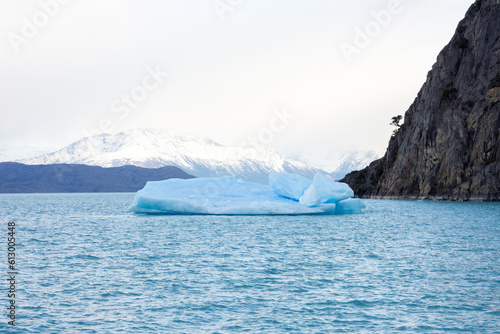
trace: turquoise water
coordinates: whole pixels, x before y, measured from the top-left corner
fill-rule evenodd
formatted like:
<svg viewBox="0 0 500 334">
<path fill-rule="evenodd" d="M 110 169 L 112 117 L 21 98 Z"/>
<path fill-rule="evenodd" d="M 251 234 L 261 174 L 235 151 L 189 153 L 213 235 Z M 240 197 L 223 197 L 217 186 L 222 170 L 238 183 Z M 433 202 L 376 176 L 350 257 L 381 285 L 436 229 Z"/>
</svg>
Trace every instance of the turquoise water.
<svg viewBox="0 0 500 334">
<path fill-rule="evenodd" d="M 258 217 L 210 216 L 143 216 L 125 213 L 135 194 L 31 194 L 27 195 L 0 195 L 0 219 L 5 260 L 0 262 L 0 274 L 7 279 L 7 221 L 16 220 L 17 266 L 16 328 L 7 327 L 7 282 L 2 278 L 0 305 L 4 311 L 0 332 L 37 333 L 395 333 L 500 333 L 500 203 L 470 203 L 366 200 L 367 210 L 363 215 Z"/>
</svg>

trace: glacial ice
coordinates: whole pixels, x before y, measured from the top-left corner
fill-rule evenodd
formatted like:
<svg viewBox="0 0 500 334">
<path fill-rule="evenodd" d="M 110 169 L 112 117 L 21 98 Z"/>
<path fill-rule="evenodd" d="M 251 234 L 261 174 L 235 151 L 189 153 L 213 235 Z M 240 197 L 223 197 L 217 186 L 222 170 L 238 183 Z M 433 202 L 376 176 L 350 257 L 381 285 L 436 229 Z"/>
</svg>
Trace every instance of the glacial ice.
<svg viewBox="0 0 500 334">
<path fill-rule="evenodd" d="M 360 200 L 351 198 L 354 194 L 347 184 L 335 182 L 318 173 L 312 180 L 294 174 L 284 173 L 275 173 L 269 175 L 270 185 L 265 185 L 241 181 L 233 177 L 182 179 L 171 179 L 163 181 L 149 181 L 143 189 L 137 192 L 132 206 L 129 211 L 146 214 L 200 214 L 223 215 L 283 215 L 361 213 L 365 206 Z"/>
<path fill-rule="evenodd" d="M 314 207 L 319 205 L 321 202 L 321 197 L 320 195 L 313 184 L 311 184 L 305 191 L 303 195 L 299 198 L 299 203 L 304 206 L 310 207 Z"/>
<path fill-rule="evenodd" d="M 347 184 L 333 181 L 322 174 L 318 173 L 314 176 L 312 184 L 314 185 L 319 194 L 321 198 L 323 203 L 337 203 L 343 200 L 350 198 L 354 196 L 354 192 Z"/>
<path fill-rule="evenodd" d="M 351 214 L 360 213 L 362 209 L 366 207 L 362 202 L 360 199 L 350 198 L 338 202 L 336 205 L 335 212 L 337 214 Z"/>
<path fill-rule="evenodd" d="M 305 190 L 309 188 L 311 184 L 310 180 L 302 176 L 296 174 L 288 173 L 271 173 L 269 176 L 269 185 L 272 187 L 273 191 L 282 196 L 285 197 L 297 200 L 304 194 Z"/>
</svg>

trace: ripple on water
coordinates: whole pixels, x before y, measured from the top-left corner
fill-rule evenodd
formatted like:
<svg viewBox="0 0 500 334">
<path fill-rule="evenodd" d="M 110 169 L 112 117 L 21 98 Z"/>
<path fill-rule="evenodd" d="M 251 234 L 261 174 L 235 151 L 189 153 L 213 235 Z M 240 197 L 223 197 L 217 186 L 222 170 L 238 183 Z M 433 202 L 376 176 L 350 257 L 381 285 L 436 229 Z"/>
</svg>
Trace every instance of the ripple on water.
<svg viewBox="0 0 500 334">
<path fill-rule="evenodd" d="M 493 203 L 459 203 L 367 200 L 367 212 L 362 215 L 283 217 L 139 216 L 124 212 L 133 199 L 133 194 L 70 194 L 34 195 L 0 196 L 0 213 L 4 222 L 16 215 L 18 221 L 19 285 L 18 329 L 25 333 L 211 333 L 260 332 L 323 333 L 398 332 L 405 333 L 462 332 L 495 333 L 500 327 L 500 273 L 498 264 L 500 259 L 500 205 Z"/>
</svg>

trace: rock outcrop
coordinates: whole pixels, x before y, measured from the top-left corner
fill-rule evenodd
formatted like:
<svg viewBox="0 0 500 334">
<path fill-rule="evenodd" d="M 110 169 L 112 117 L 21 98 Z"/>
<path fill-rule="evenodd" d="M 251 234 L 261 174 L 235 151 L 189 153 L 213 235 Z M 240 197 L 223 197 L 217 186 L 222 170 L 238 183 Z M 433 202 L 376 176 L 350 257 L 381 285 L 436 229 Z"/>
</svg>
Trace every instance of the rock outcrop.
<svg viewBox="0 0 500 334">
<path fill-rule="evenodd" d="M 416 99 L 405 114 L 404 123 L 390 140 L 384 157 L 371 163 L 367 168 L 349 174 L 342 180 L 353 188 L 357 196 L 368 198 L 395 198 L 500 201 L 500 9 L 500 0 L 477 0 L 468 11 L 465 17 L 459 24 L 451 41 L 440 53 Z"/>
</svg>

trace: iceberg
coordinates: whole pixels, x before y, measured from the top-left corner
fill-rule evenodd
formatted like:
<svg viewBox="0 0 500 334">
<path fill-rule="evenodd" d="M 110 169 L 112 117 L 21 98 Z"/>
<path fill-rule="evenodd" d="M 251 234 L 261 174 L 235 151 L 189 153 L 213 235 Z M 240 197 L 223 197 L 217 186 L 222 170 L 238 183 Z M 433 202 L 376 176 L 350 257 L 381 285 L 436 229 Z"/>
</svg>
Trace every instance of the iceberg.
<svg viewBox="0 0 500 334">
<path fill-rule="evenodd" d="M 311 184 L 305 191 L 303 195 L 299 198 L 299 203 L 304 206 L 310 207 L 314 207 L 319 205 L 321 202 L 321 197 L 314 185 Z"/>
<path fill-rule="evenodd" d="M 333 181 L 322 174 L 317 173 L 314 177 L 312 184 L 314 185 L 319 194 L 321 198 L 323 203 L 337 203 L 341 201 L 349 198 L 354 197 L 354 192 L 347 184 Z"/>
<path fill-rule="evenodd" d="M 309 188 L 311 184 L 311 180 L 299 175 L 290 173 L 271 173 L 269 176 L 269 183 L 273 190 L 275 192 L 281 196 L 297 200 L 304 194 L 305 190 Z"/>
<path fill-rule="evenodd" d="M 338 214 L 350 214 L 361 213 L 362 209 L 366 208 L 365 204 L 359 199 L 352 198 L 348 198 L 337 203 L 335 209 L 335 213 Z"/>
<path fill-rule="evenodd" d="M 288 215 L 361 213 L 365 205 L 358 199 L 352 199 L 346 195 L 354 194 L 347 184 L 341 184 L 318 174 L 311 180 L 295 174 L 285 173 L 274 173 L 269 175 L 270 185 L 265 185 L 242 181 L 230 176 L 217 178 L 173 179 L 147 182 L 144 188 L 137 192 L 132 206 L 129 211 L 141 214 L 191 214 L 214 215 Z"/>
</svg>

